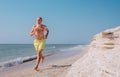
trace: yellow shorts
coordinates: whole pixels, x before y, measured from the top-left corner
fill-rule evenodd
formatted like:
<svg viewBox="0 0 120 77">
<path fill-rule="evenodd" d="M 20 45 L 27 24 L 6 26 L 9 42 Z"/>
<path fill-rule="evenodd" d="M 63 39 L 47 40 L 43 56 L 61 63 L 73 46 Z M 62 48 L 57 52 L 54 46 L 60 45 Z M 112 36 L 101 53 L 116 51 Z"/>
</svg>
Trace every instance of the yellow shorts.
<svg viewBox="0 0 120 77">
<path fill-rule="evenodd" d="M 45 39 L 37 40 L 35 38 L 34 42 L 34 46 L 37 52 L 39 49 L 43 49 L 44 51 L 45 43 Z"/>
</svg>

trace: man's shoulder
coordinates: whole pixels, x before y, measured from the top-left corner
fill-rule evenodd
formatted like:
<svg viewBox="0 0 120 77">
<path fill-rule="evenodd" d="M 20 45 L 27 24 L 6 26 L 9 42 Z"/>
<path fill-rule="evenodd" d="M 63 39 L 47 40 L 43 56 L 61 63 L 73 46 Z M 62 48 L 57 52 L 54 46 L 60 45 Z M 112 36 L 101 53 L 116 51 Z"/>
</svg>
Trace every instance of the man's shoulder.
<svg viewBox="0 0 120 77">
<path fill-rule="evenodd" d="M 43 27 L 48 27 L 46 25 L 42 24 Z"/>
<path fill-rule="evenodd" d="M 37 27 L 35 26 L 37 25 L 33 25 L 33 28 Z"/>
<path fill-rule="evenodd" d="M 47 28 L 47 26 L 43 24 L 42 25 L 43 28 Z"/>
<path fill-rule="evenodd" d="M 33 25 L 33 27 L 36 27 L 36 25 Z"/>
<path fill-rule="evenodd" d="M 32 29 L 35 29 L 36 25 L 34 25 L 33 24 Z"/>
</svg>

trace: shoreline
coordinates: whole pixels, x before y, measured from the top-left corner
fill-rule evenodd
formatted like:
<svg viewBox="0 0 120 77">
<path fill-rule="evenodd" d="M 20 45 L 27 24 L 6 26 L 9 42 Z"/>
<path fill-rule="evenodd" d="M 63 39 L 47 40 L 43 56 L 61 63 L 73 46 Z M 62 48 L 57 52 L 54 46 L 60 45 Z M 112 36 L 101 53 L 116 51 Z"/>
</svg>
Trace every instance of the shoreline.
<svg viewBox="0 0 120 77">
<path fill-rule="evenodd" d="M 4 53 L 1 52 L 1 54 L 3 54 L 2 56 L 0 56 L 0 70 L 8 67 L 11 67 L 19 64 L 22 64 L 22 63 L 28 62 L 36 59 L 36 54 L 34 50 L 30 50 L 30 53 L 32 53 L 32 55 L 29 54 L 28 53 L 26 53 L 26 51 L 25 51 L 26 49 L 23 49 L 23 51 L 22 52 L 19 51 L 21 50 L 21 46 L 20 46 L 19 50 L 17 50 L 15 52 L 18 51 L 17 53 L 14 54 L 14 52 L 13 51 L 10 51 L 11 53 L 13 53 L 13 54 L 9 54 L 9 56 L 7 56 L 5 55 L 5 60 L 4 57 L 1 57 L 4 56 Z M 76 47 L 80 47 L 81 46 L 81 50 L 84 47 L 84 45 L 77 45 L 77 44 L 73 45 L 73 44 L 70 44 L 68 45 L 68 44 L 66 45 L 65 44 L 56 44 L 55 46 L 54 44 L 48 45 L 48 46 L 46 46 L 46 50 L 44 51 L 43 55 L 45 55 L 45 56 L 50 56 L 50 55 L 53 55 L 57 53 L 60 53 L 61 51 L 68 51 L 72 49 L 73 50 L 73 49 L 76 49 Z M 26 45 L 24 46 L 26 48 L 27 47 L 27 50 L 29 51 L 28 49 L 31 49 L 29 47 L 31 47 L 31 45 Z M 7 55 L 9 53 L 8 50 L 6 48 L 3 48 L 6 52 Z M 11 46 L 11 49 L 14 50 L 14 45 L 12 44 L 8 46 Z M 26 56 L 24 54 L 21 54 L 24 53 L 23 51 L 25 51 L 25 54 L 27 54 Z M 17 47 L 20 45 L 18 44 Z M 18 56 L 16 54 L 18 54 Z M 8 59 L 8 57 L 10 58 Z M 22 55 L 20 56 L 20 55 Z M 14 57 L 14 56 L 16 56 Z M 12 46 L 11 45 L 12 45 Z M 83 47 L 82 47 L 83 46 Z M 80 49 L 80 48 L 79 48 Z M 13 55 L 14 54 L 14 55 Z M 8 59 L 8 60 L 7 59 Z M 3 61 L 4 60 L 4 61 Z"/>
<path fill-rule="evenodd" d="M 65 75 L 66 74 L 68 70 L 67 70 L 70 66 L 71 68 L 72 63 L 73 63 L 78 59 L 79 59 L 81 55 L 84 51 L 83 51 L 79 49 L 79 50 L 66 51 L 62 51 L 59 53 L 53 54 L 55 55 L 48 56 L 45 58 L 45 62 L 44 63 L 39 65 L 40 69 L 41 70 L 37 72 L 41 74 L 39 75 L 43 74 L 44 77 L 46 76 L 44 76 L 46 72 L 44 71 L 46 71 L 48 72 L 46 73 L 51 73 L 51 76 L 53 77 L 58 77 L 56 76 L 60 74 L 55 74 L 57 75 L 53 76 L 54 74 L 54 72 L 51 72 L 57 70 L 58 72 L 55 73 L 61 73 L 60 71 L 66 71 Z M 26 75 L 28 74 L 32 74 L 32 76 L 34 73 L 34 76 L 31 77 L 33 77 L 37 77 L 35 75 L 36 72 L 37 71 L 33 70 L 33 68 L 35 64 L 35 60 L 27 62 L 26 62 L 22 64 L 17 65 L 12 67 L 7 68 L 1 71 L 0 72 L 1 77 L 12 77 L 10 76 L 15 77 L 21 77 L 21 75 L 24 77 L 29 77 L 31 76 Z M 47 70 L 52 70 L 50 71 Z"/>
</svg>

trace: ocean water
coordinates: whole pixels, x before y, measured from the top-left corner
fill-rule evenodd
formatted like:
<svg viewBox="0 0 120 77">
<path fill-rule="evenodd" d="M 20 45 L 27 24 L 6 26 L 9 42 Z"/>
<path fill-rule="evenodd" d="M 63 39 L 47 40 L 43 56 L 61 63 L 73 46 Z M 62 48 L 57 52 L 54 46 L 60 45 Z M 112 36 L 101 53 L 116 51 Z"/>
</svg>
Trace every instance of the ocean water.
<svg viewBox="0 0 120 77">
<path fill-rule="evenodd" d="M 23 61 L 31 59 L 34 59 L 36 56 L 36 52 L 34 48 L 33 44 L 0 44 L 0 68 L 9 67 L 14 65 L 23 63 Z M 43 53 L 45 55 L 49 55 L 54 54 L 59 52 L 64 51 L 76 50 L 81 48 L 81 50 L 84 46 L 85 45 L 71 44 L 47 44 Z"/>
</svg>

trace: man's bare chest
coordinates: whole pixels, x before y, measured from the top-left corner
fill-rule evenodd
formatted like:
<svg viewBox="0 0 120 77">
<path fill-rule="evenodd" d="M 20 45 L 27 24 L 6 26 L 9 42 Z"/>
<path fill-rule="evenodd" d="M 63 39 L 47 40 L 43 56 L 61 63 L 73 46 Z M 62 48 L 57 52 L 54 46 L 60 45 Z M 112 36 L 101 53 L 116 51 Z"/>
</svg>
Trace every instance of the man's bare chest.
<svg viewBox="0 0 120 77">
<path fill-rule="evenodd" d="M 42 33 L 44 32 L 44 29 L 41 27 L 36 27 L 35 30 L 35 32 Z"/>
</svg>

